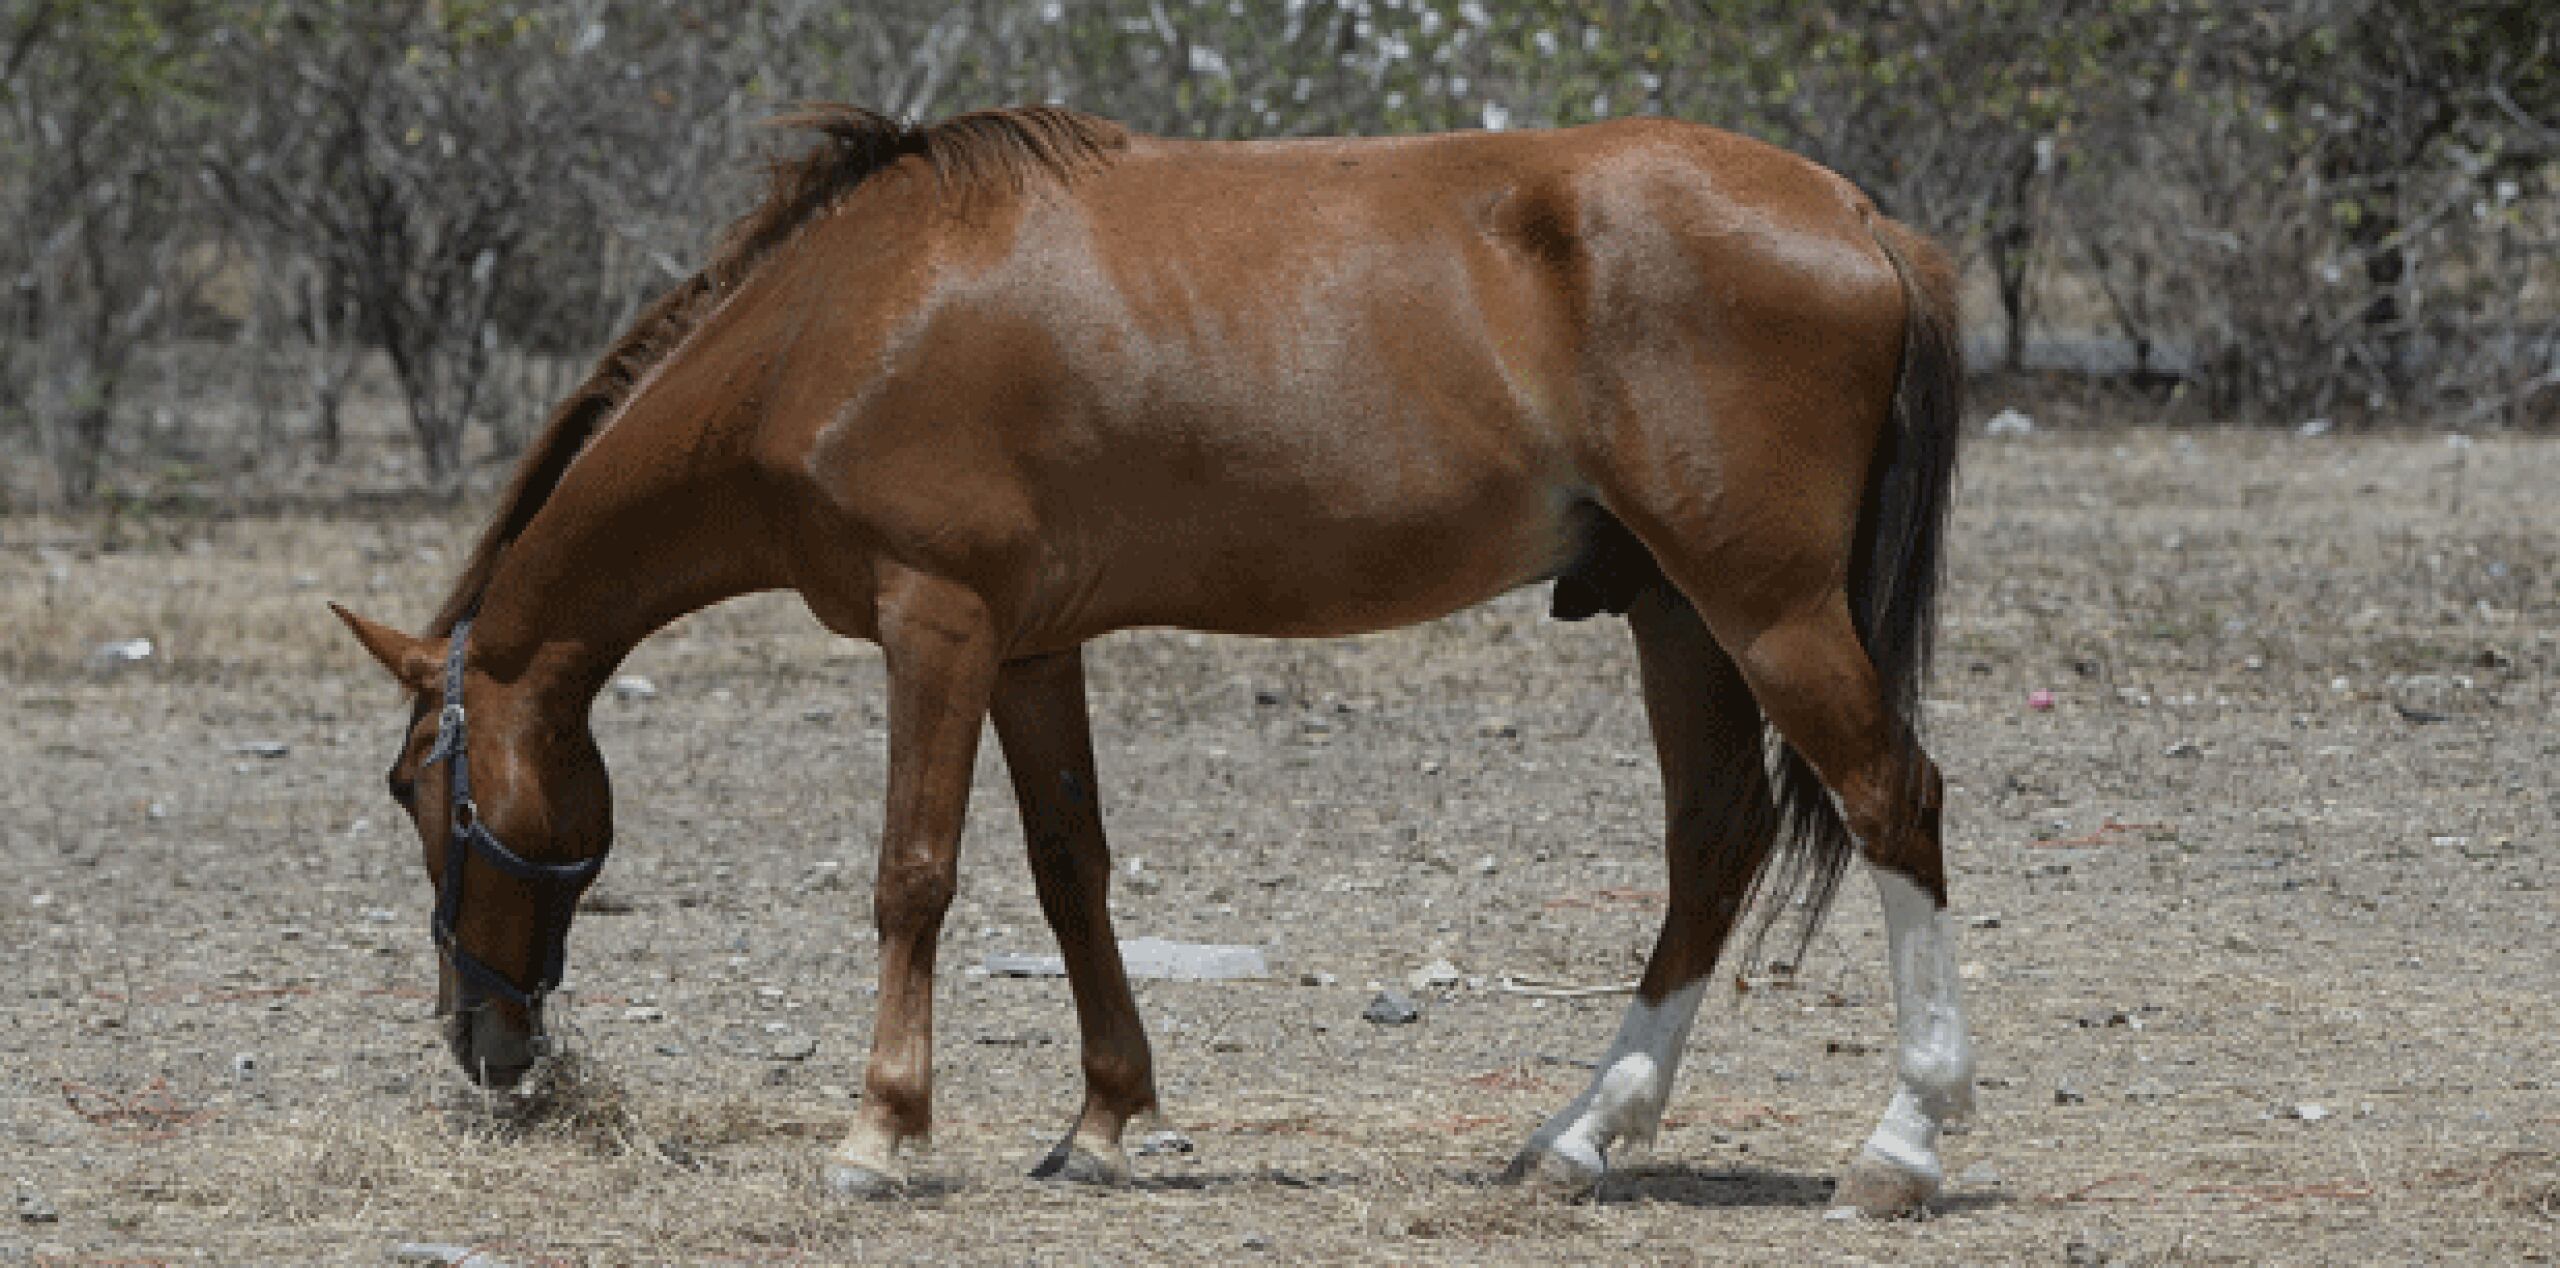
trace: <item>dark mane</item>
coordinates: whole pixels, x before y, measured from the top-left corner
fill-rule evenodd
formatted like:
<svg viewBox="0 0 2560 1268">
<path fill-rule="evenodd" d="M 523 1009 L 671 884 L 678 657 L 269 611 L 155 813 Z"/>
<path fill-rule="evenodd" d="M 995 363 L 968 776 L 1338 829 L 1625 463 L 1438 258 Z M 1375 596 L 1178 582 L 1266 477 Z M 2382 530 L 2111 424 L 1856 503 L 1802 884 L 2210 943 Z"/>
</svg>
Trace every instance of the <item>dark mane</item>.
<svg viewBox="0 0 2560 1268">
<path fill-rule="evenodd" d="M 504 549 L 519 536 L 555 489 L 573 459 L 625 402 L 641 379 L 672 351 L 776 249 L 871 176 L 910 157 L 922 159 L 946 196 L 1020 192 L 1035 177 L 1063 181 L 1104 162 L 1127 144 L 1127 134 L 1113 122 L 1059 107 L 1041 106 L 970 112 L 927 125 L 896 120 L 865 108 L 833 103 L 814 105 L 772 121 L 774 127 L 815 132 L 820 140 L 806 154 L 770 163 L 768 192 L 759 205 L 727 230 L 706 266 L 656 299 L 615 341 L 583 381 L 556 408 L 521 460 L 492 517 L 427 631 L 430 637 L 445 636 L 478 605 Z"/>
</svg>

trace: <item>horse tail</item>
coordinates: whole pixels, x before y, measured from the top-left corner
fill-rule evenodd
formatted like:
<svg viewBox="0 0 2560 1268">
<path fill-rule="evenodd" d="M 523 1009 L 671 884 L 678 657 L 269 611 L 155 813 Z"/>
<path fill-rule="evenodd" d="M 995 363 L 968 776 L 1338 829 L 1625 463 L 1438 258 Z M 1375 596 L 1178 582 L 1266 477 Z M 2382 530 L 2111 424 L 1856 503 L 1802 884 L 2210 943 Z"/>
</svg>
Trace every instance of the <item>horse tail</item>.
<svg viewBox="0 0 2560 1268">
<path fill-rule="evenodd" d="M 1848 583 L 1853 618 L 1881 681 L 1887 705 L 1908 735 L 1916 725 L 1921 692 L 1933 649 L 1937 601 L 1944 570 L 1943 548 L 1959 445 L 1964 367 L 1954 268 L 1945 253 L 1927 238 L 1887 219 L 1877 225 L 1877 240 L 1899 276 L 1906 299 L 1904 346 L 1892 406 L 1892 417 L 1871 468 L 1859 535 Z"/>
<path fill-rule="evenodd" d="M 1886 428 L 1870 465 L 1847 580 L 1847 598 L 1852 617 L 1895 724 L 1905 778 L 1915 778 L 1922 758 L 1916 735 L 1922 688 L 1933 649 L 1938 595 L 1944 568 L 1943 548 L 1959 443 L 1964 369 L 1955 272 L 1948 255 L 1927 237 L 1879 215 L 1870 223 L 1876 240 L 1897 274 L 1905 299 L 1903 346 Z M 1776 795 L 1788 856 L 1777 894 L 1801 896 L 1807 914 L 1801 934 L 1808 942 L 1857 846 L 1837 807 L 1808 761 L 1782 744 L 1777 763 Z"/>
</svg>

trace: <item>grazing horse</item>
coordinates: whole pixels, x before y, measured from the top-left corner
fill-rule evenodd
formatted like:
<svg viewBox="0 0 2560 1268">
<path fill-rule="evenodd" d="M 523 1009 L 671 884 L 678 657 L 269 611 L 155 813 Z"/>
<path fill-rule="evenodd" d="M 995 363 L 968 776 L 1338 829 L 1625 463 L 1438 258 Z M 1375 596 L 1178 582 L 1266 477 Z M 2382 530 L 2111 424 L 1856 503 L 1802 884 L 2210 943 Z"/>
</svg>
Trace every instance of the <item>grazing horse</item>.
<svg viewBox="0 0 2560 1268">
<path fill-rule="evenodd" d="M 475 1079 L 506 1085 L 533 1064 L 574 906 L 610 844 L 610 791 L 588 723 L 592 699 L 638 641 L 683 614 L 746 591 L 794 589 L 827 628 L 884 649 L 891 742 L 874 904 L 881 980 L 859 1119 L 829 1161 L 837 1189 L 893 1188 L 930 1118 L 932 975 L 981 727 L 991 717 L 1018 796 L 1039 900 L 1071 976 L 1086 1079 L 1082 1112 L 1036 1174 L 1125 1179 L 1124 1125 L 1157 1107 L 1150 1052 L 1114 937 L 1080 647 L 1105 632 L 1148 625 L 1265 636 L 1331 636 L 1417 623 L 1545 579 L 1560 617 L 1622 612 L 1632 626 L 1667 799 L 1668 909 L 1640 988 L 1588 1088 L 1532 1134 L 1512 1174 L 1592 1186 L 1614 1142 L 1654 1133 L 1712 968 L 1750 898 L 1827 900 L 1849 860 L 1862 857 L 1881 892 L 1900 1029 L 1891 1105 L 1846 1171 L 1838 1201 L 1873 1213 L 1914 1210 L 1938 1187 L 1937 1133 L 1971 1098 L 1939 830 L 1940 780 L 1914 735 L 1957 437 L 1959 356 L 1949 262 L 1838 176 L 1771 147 L 1695 124 L 1636 118 L 1564 131 L 1220 144 L 1148 138 L 1061 108 L 984 111 L 920 126 L 827 106 L 789 121 L 817 135 L 698 273 L 642 315 L 547 422 L 426 636 L 339 614 L 417 701 L 389 782 L 426 842 L 450 1046 Z"/>
</svg>

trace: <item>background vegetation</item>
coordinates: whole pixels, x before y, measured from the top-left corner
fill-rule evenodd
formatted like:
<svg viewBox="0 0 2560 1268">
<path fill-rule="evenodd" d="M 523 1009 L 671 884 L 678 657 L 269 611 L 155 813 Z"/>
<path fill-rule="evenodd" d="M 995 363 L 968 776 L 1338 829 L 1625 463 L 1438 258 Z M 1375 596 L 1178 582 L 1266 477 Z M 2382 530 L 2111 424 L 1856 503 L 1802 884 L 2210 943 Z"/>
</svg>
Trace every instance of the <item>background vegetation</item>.
<svg viewBox="0 0 2560 1268">
<path fill-rule="evenodd" d="M 710 0 L 648 5 L 586 0 L 0 0 L 0 457 L 0 498 L 61 505 L 143 488 L 204 455 L 208 427 L 253 440 L 225 460 L 272 485 L 338 459 L 350 397 L 375 383 L 415 442 L 396 479 L 451 491 L 478 457 L 504 454 L 590 352 L 690 263 L 750 194 L 762 118 L 805 98 L 844 98 L 919 117 L 1027 99 L 1064 101 L 1164 134 L 1226 137 L 1545 126 L 1636 113 L 1676 114 L 1764 137 L 1834 166 L 1958 247 L 1973 281 L 1978 363 L 1991 373 L 2091 376 L 2158 397 L 2189 422 L 2551 428 L 2560 417 L 2560 31 L 2543 0 L 1842 0 L 964 0 Z"/>
</svg>

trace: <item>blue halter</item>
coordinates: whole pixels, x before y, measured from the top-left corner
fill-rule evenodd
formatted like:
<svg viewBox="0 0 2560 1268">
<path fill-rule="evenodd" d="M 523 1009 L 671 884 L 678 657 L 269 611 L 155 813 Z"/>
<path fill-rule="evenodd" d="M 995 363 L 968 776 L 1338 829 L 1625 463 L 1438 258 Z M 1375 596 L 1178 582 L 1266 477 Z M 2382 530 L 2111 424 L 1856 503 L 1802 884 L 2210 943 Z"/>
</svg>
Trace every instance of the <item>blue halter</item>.
<svg viewBox="0 0 2560 1268">
<path fill-rule="evenodd" d="M 472 994 L 504 998 L 533 1016 L 544 998 L 559 985 L 565 969 L 566 905 L 602 868 L 603 855 L 565 865 L 530 862 L 504 846 L 483 824 L 471 791 L 465 732 L 467 717 L 463 702 L 464 659 L 471 620 L 458 622 L 451 635 L 437 738 L 424 764 L 451 761 L 447 847 L 430 929 L 438 948 L 466 986 L 466 1007 Z M 538 910 L 547 936 L 539 976 L 526 988 L 463 949 L 456 932 L 464 889 L 463 874 L 466 860 L 474 857 L 511 876 L 540 886 L 545 894 Z M 571 897 L 565 901 L 559 896 L 563 886 Z"/>
</svg>

